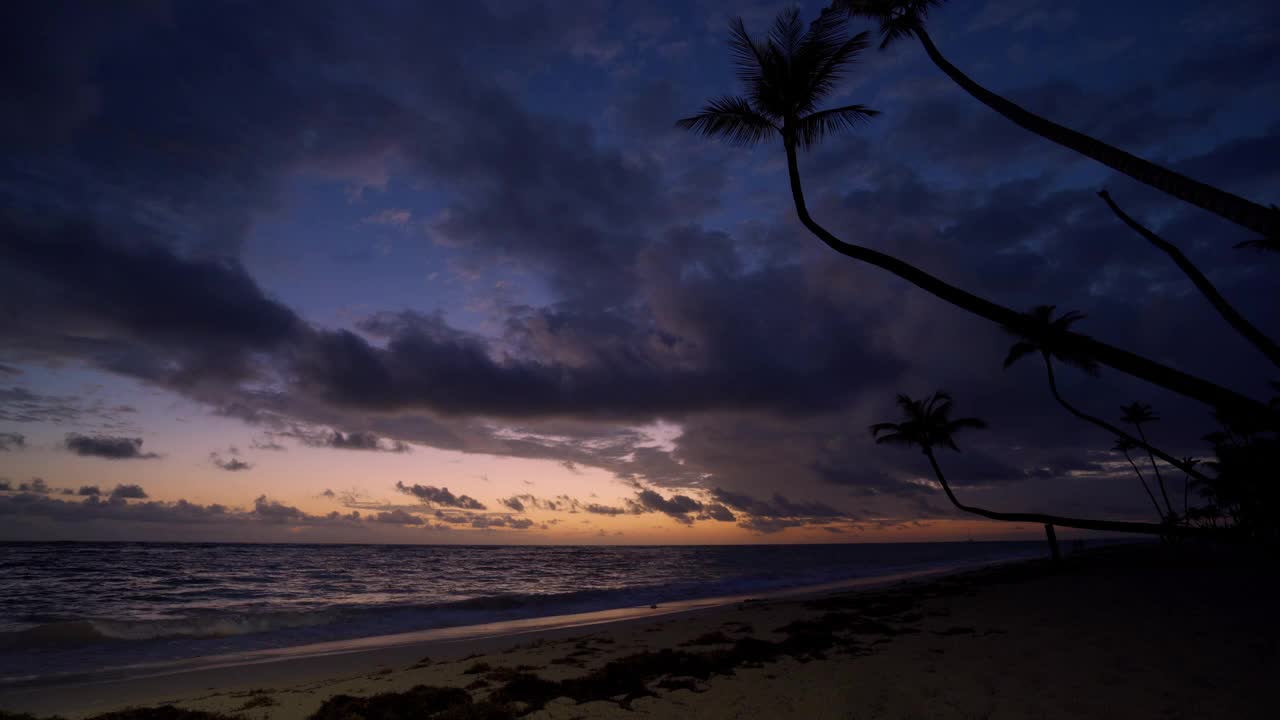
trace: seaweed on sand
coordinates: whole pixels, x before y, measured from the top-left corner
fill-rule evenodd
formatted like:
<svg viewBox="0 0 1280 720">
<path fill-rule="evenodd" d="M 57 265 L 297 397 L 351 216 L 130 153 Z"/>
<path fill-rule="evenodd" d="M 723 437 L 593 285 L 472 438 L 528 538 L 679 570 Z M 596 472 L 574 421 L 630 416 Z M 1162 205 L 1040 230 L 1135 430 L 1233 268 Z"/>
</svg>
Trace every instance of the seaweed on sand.
<svg viewBox="0 0 1280 720">
<path fill-rule="evenodd" d="M 473 703 L 470 694 L 459 688 L 435 687 L 420 685 L 403 692 L 391 692 L 365 697 L 338 695 L 330 698 L 311 716 L 311 720 L 410 720 L 416 718 L 436 718 L 449 711 L 453 711 Z"/>
</svg>

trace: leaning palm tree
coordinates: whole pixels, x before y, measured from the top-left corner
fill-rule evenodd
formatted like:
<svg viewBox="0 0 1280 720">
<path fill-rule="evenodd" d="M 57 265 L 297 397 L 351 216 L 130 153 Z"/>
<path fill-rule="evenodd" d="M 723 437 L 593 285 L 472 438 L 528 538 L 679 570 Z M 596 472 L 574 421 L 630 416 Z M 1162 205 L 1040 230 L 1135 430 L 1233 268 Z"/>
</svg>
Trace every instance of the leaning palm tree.
<svg viewBox="0 0 1280 720">
<path fill-rule="evenodd" d="M 923 400 L 916 400 L 904 394 L 897 395 L 897 403 L 903 415 L 901 422 L 885 422 L 871 425 L 870 430 L 877 444 L 892 444 L 919 448 L 928 459 L 938 481 L 951 503 L 960 510 L 994 520 L 1034 523 L 1091 530 L 1129 532 L 1162 535 L 1198 535 L 1204 533 L 1198 528 L 1161 524 L 1076 518 L 1037 513 L 1014 513 L 993 511 L 960 503 L 941 469 L 934 451 L 935 446 L 960 451 L 953 437 L 961 429 L 986 427 L 986 423 L 977 418 L 952 418 L 953 402 L 949 394 L 940 391 Z"/>
<path fill-rule="evenodd" d="M 868 44 L 865 32 L 849 38 L 842 13 L 826 10 L 806 30 L 796 9 L 780 12 L 767 38 L 752 38 L 740 18 L 730 22 L 730 45 L 738 76 L 746 93 L 742 96 L 723 96 L 710 101 L 698 114 L 678 121 L 676 126 L 742 147 L 780 137 L 786 155 L 792 195 L 798 217 L 808 230 L 838 253 L 885 270 L 951 304 L 996 323 L 1017 330 L 1031 330 L 1035 319 L 952 285 L 896 257 L 837 238 L 812 218 L 806 206 L 798 165 L 798 151 L 811 148 L 827 136 L 859 126 L 875 116 L 875 111 L 859 103 L 821 110 L 821 102 L 832 94 L 844 73 Z M 1280 425 L 1280 412 L 1216 384 L 1083 335 L 1065 333 L 1062 342 L 1108 366 L 1218 408 L 1229 408 L 1240 414 L 1259 417 Z"/>
<path fill-rule="evenodd" d="M 1267 357 L 1275 366 L 1280 366 L 1280 346 L 1265 333 L 1246 319 L 1235 307 L 1231 305 L 1212 283 L 1177 246 L 1158 235 L 1122 210 L 1105 189 L 1097 193 L 1116 216 L 1127 226 L 1171 258 L 1220 315 L 1233 329 Z"/>
<path fill-rule="evenodd" d="M 1205 477 L 1167 453 L 1128 433 L 1102 418 L 1086 413 L 1064 399 L 1059 390 L 1053 365 L 1055 359 L 1064 364 L 1082 371 L 1089 375 L 1098 375 L 1098 362 L 1063 340 L 1073 325 L 1086 317 L 1077 311 L 1068 311 L 1055 318 L 1056 305 L 1038 305 L 1026 313 L 1032 320 L 1029 330 L 1005 329 L 1020 338 L 1010 349 L 1002 365 L 1006 370 L 1022 358 L 1038 353 L 1043 359 L 1052 396 L 1065 409 L 1076 418 L 1092 424 L 1127 442 L 1139 447 L 1203 481 Z"/>
<path fill-rule="evenodd" d="M 1188 520 L 1190 511 L 1189 504 L 1189 490 L 1192 480 L 1192 472 L 1188 470 L 1201 462 L 1197 459 L 1189 456 L 1183 458 L 1184 468 L 1180 468 L 1184 471 L 1183 518 Z"/>
<path fill-rule="evenodd" d="M 1121 417 L 1122 421 L 1133 425 L 1138 432 L 1144 446 L 1149 447 L 1142 424 L 1159 421 L 1159 417 L 1153 411 L 1149 404 L 1134 402 L 1121 408 Z M 1171 503 L 1160 471 L 1153 455 L 1149 449 L 1149 460 L 1170 517 L 1177 517 Z"/>
<path fill-rule="evenodd" d="M 1042 137 L 1086 156 L 1136 180 L 1261 234 L 1267 242 L 1260 247 L 1272 247 L 1280 236 L 1280 212 L 1185 176 L 1035 114 L 980 85 L 949 62 L 935 45 L 925 28 L 929 11 L 944 4 L 944 0 L 834 0 L 832 7 L 854 17 L 868 18 L 879 23 L 882 50 L 898 39 L 913 37 L 919 40 L 931 60 L 950 78 L 973 97 L 1016 124 Z"/>
<path fill-rule="evenodd" d="M 1118 437 L 1112 449 L 1123 454 L 1140 481 L 1142 487 L 1153 504 L 1158 517 L 1163 519 L 1166 515 L 1160 507 L 1155 497 L 1146 481 L 1144 476 L 1140 469 L 1134 461 L 1130 453 L 1134 450 L 1138 448 L 1138 445 L 1125 437 Z"/>
</svg>

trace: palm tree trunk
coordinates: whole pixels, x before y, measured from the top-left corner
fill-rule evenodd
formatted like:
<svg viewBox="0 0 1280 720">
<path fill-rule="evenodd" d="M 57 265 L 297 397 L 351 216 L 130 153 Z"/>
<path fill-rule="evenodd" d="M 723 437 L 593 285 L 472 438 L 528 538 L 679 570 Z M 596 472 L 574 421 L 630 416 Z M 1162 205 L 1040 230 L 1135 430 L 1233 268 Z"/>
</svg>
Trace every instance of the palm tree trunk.
<svg viewBox="0 0 1280 720">
<path fill-rule="evenodd" d="M 1166 253 L 1193 283 L 1226 322 L 1242 336 L 1270 359 L 1273 364 L 1280 367 L 1280 346 L 1240 314 L 1219 292 L 1206 276 L 1176 246 L 1160 237 L 1120 209 L 1105 189 L 1097 193 L 1120 220 L 1156 247 Z"/>
<path fill-rule="evenodd" d="M 1161 474 L 1149 445 L 1146 441 L 1145 434 L 1140 423 L 1134 423 L 1138 430 L 1144 446 L 1148 448 L 1149 459 L 1154 473 L 1156 477 L 1158 486 L 1161 492 L 1170 516 L 1175 515 Z"/>
<path fill-rule="evenodd" d="M 1042 353 L 1045 361 L 1048 379 L 1051 392 L 1056 401 L 1070 413 L 1077 418 L 1103 428 L 1117 437 L 1126 440 L 1154 454 L 1163 460 L 1186 473 L 1190 474 L 1204 482 L 1209 481 L 1206 477 L 1186 464 L 1165 452 L 1146 443 L 1144 439 L 1132 436 L 1120 428 L 1102 419 L 1083 412 L 1069 403 L 1061 396 L 1056 383 L 1056 376 L 1053 370 L 1051 359 Z"/>
<path fill-rule="evenodd" d="M 1165 536 L 1222 536 L 1222 533 L 1211 532 L 1202 528 L 1186 526 L 1122 521 L 1098 520 L 1066 517 L 1037 513 L 1009 513 L 992 511 L 960 503 L 947 482 L 930 447 L 923 451 L 928 458 L 938 480 L 952 504 L 960 510 L 995 520 L 1055 525 L 1065 527 L 1101 531 L 1138 533 Z"/>
<path fill-rule="evenodd" d="M 1165 515 L 1161 509 L 1154 495 L 1147 484 L 1143 475 L 1126 449 L 1123 453 L 1140 481 L 1141 485 L 1151 501 L 1158 517 L 1163 519 Z"/>
<path fill-rule="evenodd" d="M 1047 541 L 1050 547 L 1051 559 L 1054 564 L 1058 564 L 1062 561 L 1060 550 L 1055 531 L 1054 525 L 1045 523 L 1044 528 Z"/>
<path fill-rule="evenodd" d="M 1030 334 L 1036 329 L 1027 316 L 947 283 L 897 258 L 875 250 L 840 240 L 816 222 L 808 213 L 800 180 L 794 140 L 784 139 L 793 198 L 799 218 L 806 227 L 826 245 L 842 255 L 879 267 L 947 302 L 1019 333 Z M 1280 411 L 1210 382 L 1086 336 L 1068 332 L 1063 337 L 1064 343 L 1099 362 L 1177 393 L 1200 401 L 1216 409 L 1233 409 L 1244 416 L 1268 420 L 1280 428 Z"/>
<path fill-rule="evenodd" d="M 1027 130 L 1088 157 L 1136 180 L 1270 238 L 1280 236 L 1280 212 L 1271 209 L 1215 187 L 1197 181 L 1138 157 L 1084 134 L 1043 118 L 986 89 L 967 76 L 943 57 L 924 28 L 914 30 L 931 60 L 946 74 L 972 96 L 1011 121 Z"/>
</svg>

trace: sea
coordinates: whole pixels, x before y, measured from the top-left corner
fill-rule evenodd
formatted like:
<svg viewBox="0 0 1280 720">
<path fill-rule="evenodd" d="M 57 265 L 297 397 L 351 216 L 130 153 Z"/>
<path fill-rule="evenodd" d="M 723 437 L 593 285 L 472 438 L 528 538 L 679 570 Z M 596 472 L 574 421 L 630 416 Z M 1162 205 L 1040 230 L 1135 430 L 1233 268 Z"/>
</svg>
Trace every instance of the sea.
<svg viewBox="0 0 1280 720">
<path fill-rule="evenodd" d="M 339 641 L 625 608 L 646 608 L 698 599 L 769 595 L 783 591 L 932 570 L 946 571 L 1046 555 L 1043 541 L 874 544 L 717 546 L 483 546 L 120 543 L 0 543 L 0 688 L 127 667 L 147 667 L 193 658 L 314 645 Z"/>
</svg>

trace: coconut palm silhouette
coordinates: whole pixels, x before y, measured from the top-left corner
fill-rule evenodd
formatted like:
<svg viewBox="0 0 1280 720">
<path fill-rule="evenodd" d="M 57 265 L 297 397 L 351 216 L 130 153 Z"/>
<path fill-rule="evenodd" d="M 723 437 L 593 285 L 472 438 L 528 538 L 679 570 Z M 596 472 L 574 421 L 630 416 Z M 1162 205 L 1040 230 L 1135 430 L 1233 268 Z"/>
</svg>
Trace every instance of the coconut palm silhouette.
<svg viewBox="0 0 1280 720">
<path fill-rule="evenodd" d="M 955 67 L 941 53 L 926 30 L 929 11 L 942 6 L 945 0 L 834 0 L 832 7 L 854 17 L 868 18 L 880 24 L 881 50 L 900 39 L 914 37 L 920 41 L 930 59 L 952 80 L 977 100 L 1021 127 L 1055 143 L 1073 150 L 1149 186 L 1222 217 L 1262 235 L 1265 242 L 1260 247 L 1272 248 L 1280 236 L 1280 212 L 1188 177 L 1035 114 L 982 86 Z"/>
<path fill-rule="evenodd" d="M 1144 424 L 1158 421 L 1159 417 L 1154 412 L 1149 404 L 1134 402 L 1121 408 L 1121 421 L 1134 425 L 1138 432 L 1144 446 L 1149 447 L 1143 428 Z M 1176 518 L 1176 514 L 1169 499 L 1162 475 L 1153 455 L 1149 449 L 1149 459 L 1170 518 Z"/>
<path fill-rule="evenodd" d="M 739 18 L 730 22 L 730 48 L 744 95 L 714 98 L 696 115 L 677 121 L 677 127 L 746 147 L 780 137 L 786 155 L 792 195 L 798 217 L 807 229 L 834 251 L 885 270 L 951 304 L 1019 332 L 1032 330 L 1035 319 L 952 285 L 892 255 L 841 240 L 811 218 L 805 201 L 798 163 L 798 150 L 808 149 L 830 135 L 853 128 L 874 117 L 877 112 L 859 103 L 821 110 L 821 102 L 831 96 L 847 70 L 868 44 L 865 32 L 849 38 L 843 13 L 827 9 L 806 29 L 796 9 L 780 12 L 766 38 L 753 38 Z M 1089 337 L 1068 332 L 1061 337 L 1062 344 L 1101 363 L 1213 406 L 1280 422 L 1280 412 L 1219 385 Z"/>
<path fill-rule="evenodd" d="M 884 422 L 871 425 L 870 430 L 877 444 L 889 444 L 919 448 L 928 459 L 935 476 L 951 503 L 960 510 L 990 519 L 1013 522 L 1023 522 L 1083 529 L 1167 535 L 1199 535 L 1205 532 L 1199 528 L 1161 524 L 1077 518 L 1038 513 L 999 512 L 961 503 L 954 493 L 941 468 L 933 449 L 943 447 L 959 452 L 954 436 L 962 429 L 978 429 L 986 427 L 986 423 L 977 417 L 952 418 L 953 402 L 947 392 L 939 391 L 924 399 L 916 400 L 905 394 L 897 395 L 897 403 L 903 418 L 897 422 Z M 1046 533 L 1052 532 L 1046 526 Z"/>
<path fill-rule="evenodd" d="M 1134 461 L 1130 453 L 1139 447 L 1136 443 L 1124 437 L 1116 438 L 1115 444 L 1112 449 L 1123 454 L 1133 469 L 1139 480 L 1144 490 L 1153 504 L 1158 517 L 1164 519 L 1164 511 L 1162 511 L 1143 474 L 1140 469 Z"/>
<path fill-rule="evenodd" d="M 1002 366 L 1007 369 L 1022 358 L 1038 353 L 1042 356 L 1051 393 L 1055 400 L 1074 417 L 1104 429 L 1113 435 L 1143 449 L 1202 481 L 1206 478 L 1168 453 L 1152 446 L 1143 439 L 1131 435 L 1108 421 L 1083 411 L 1064 399 L 1059 390 L 1053 365 L 1054 359 L 1091 375 L 1098 375 L 1098 362 L 1063 340 L 1071 326 L 1087 317 L 1080 312 L 1069 311 L 1055 317 L 1056 305 L 1038 305 L 1026 313 L 1031 320 L 1029 328 L 1021 331 L 1010 328 L 1005 329 L 1021 339 L 1010 348 Z"/>
</svg>

